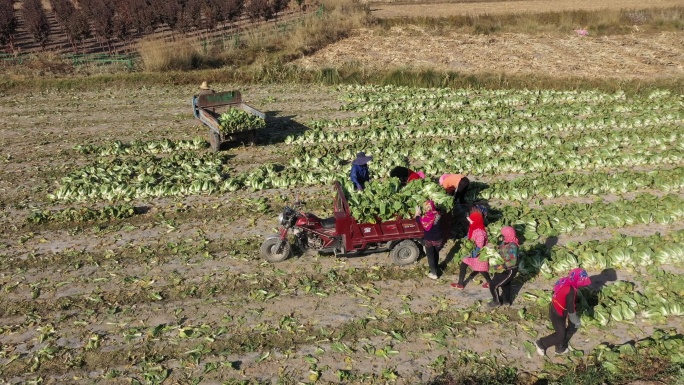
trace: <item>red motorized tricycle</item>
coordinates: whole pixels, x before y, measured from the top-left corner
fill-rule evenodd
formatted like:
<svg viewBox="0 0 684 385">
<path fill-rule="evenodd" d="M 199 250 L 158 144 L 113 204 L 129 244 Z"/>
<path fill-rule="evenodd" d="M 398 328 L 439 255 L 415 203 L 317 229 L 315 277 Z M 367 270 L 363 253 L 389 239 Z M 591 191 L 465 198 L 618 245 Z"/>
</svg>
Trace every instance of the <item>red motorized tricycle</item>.
<svg viewBox="0 0 684 385">
<path fill-rule="evenodd" d="M 295 245 L 301 250 L 316 250 L 320 252 L 333 253 L 339 256 L 348 256 L 389 250 L 393 262 L 400 265 L 406 265 L 415 262 L 420 254 L 419 243 L 423 236 L 423 231 L 414 218 L 407 219 L 399 218 L 389 221 L 377 221 L 377 223 L 358 223 L 351 215 L 341 184 L 335 181 L 334 217 L 322 219 L 313 214 L 299 211 L 299 207 L 286 207 L 279 216 L 280 234 L 267 237 L 260 249 L 262 257 L 271 262 L 279 262 L 288 258 L 293 250 L 287 235 L 292 233 Z"/>
</svg>

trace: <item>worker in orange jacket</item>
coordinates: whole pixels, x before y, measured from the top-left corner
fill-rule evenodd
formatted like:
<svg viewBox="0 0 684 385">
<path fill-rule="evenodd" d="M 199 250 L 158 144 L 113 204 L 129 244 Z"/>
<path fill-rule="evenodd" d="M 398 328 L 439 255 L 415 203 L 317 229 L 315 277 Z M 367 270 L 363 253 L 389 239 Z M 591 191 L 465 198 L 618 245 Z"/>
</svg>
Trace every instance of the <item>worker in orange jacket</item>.
<svg viewBox="0 0 684 385">
<path fill-rule="evenodd" d="M 465 176 L 461 174 L 443 174 L 439 180 L 440 185 L 445 188 L 446 192 L 450 195 L 454 195 L 454 202 L 456 203 L 463 204 L 466 193 L 470 183 L 469 179 Z"/>
</svg>

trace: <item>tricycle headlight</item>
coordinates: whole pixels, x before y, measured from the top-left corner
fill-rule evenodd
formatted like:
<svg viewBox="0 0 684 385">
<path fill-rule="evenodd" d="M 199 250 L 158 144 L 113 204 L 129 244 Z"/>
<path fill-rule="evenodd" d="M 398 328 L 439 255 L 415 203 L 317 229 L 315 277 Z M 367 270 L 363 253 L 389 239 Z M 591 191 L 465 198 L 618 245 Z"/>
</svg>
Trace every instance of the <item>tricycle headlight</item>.
<svg viewBox="0 0 684 385">
<path fill-rule="evenodd" d="M 285 217 L 284 213 L 281 212 L 278 217 L 278 222 L 279 224 L 284 226 L 285 224 Z"/>
</svg>

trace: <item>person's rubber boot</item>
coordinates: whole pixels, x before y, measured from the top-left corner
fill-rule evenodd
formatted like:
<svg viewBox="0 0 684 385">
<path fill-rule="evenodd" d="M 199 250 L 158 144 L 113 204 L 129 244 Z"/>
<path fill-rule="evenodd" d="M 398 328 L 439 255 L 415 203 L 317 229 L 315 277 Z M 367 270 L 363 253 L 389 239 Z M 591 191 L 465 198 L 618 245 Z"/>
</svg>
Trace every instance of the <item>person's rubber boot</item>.
<svg viewBox="0 0 684 385">
<path fill-rule="evenodd" d="M 491 301 L 487 304 L 489 306 L 487 307 L 493 308 L 501 306 L 501 304 L 500 303 L 493 300 Z"/>
<path fill-rule="evenodd" d="M 569 347 L 565 347 L 564 349 L 559 351 L 557 350 L 555 353 L 557 356 L 564 355 L 570 352 L 570 351 Z"/>
</svg>

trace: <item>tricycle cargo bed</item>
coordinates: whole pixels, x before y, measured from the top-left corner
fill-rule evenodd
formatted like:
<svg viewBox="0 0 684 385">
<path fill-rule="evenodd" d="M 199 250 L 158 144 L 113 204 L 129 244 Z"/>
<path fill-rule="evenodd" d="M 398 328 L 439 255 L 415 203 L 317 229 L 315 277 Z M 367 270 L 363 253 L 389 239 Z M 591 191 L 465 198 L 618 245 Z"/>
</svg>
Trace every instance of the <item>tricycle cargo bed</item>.
<svg viewBox="0 0 684 385">
<path fill-rule="evenodd" d="M 404 240 L 418 240 L 422 238 L 424 234 L 423 228 L 416 222 L 415 218 L 406 219 L 402 218 L 388 221 L 382 221 L 378 220 L 377 223 L 359 223 L 351 216 L 348 203 L 345 197 L 341 186 L 339 182 L 335 182 L 334 187 L 336 194 L 334 205 L 334 214 L 336 221 L 336 231 L 342 238 L 342 242 L 346 251 L 355 251 L 365 249 L 372 245 L 379 244 L 384 244 L 390 247 L 395 241 Z"/>
<path fill-rule="evenodd" d="M 380 221 L 374 224 L 366 223 L 357 223 L 354 219 L 351 234 L 345 239 L 347 246 L 347 250 L 355 250 L 367 248 L 369 244 L 384 243 L 401 240 L 410 239 L 418 240 L 423 237 L 424 232 L 414 219 L 398 219 L 400 220 Z"/>
<path fill-rule="evenodd" d="M 373 224 L 362 223 L 357 225 L 364 238 L 370 241 L 385 241 L 395 239 L 405 239 L 406 236 L 421 238 L 423 236 L 423 232 L 414 219 L 403 219 L 399 220 L 396 220 L 380 222 Z"/>
</svg>

